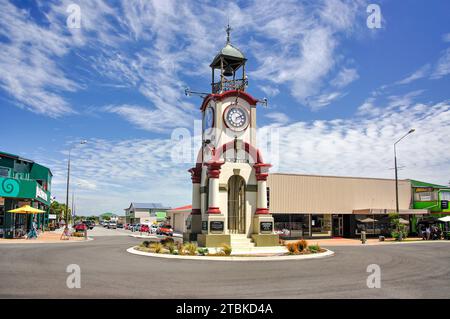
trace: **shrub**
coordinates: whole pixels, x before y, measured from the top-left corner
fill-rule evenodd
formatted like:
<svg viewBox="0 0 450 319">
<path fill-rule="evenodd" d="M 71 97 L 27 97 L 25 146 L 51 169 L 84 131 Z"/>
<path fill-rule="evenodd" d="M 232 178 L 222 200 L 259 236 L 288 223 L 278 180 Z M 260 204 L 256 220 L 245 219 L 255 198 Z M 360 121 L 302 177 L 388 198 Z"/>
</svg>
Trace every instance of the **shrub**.
<svg viewBox="0 0 450 319">
<path fill-rule="evenodd" d="M 172 255 L 174 253 L 176 246 L 174 242 L 172 241 L 171 243 L 169 240 L 169 242 L 165 244 L 165 246 L 169 251 Z"/>
<path fill-rule="evenodd" d="M 198 251 L 199 255 L 204 256 L 208 254 L 209 252 L 208 248 L 198 248 Z"/>
<path fill-rule="evenodd" d="M 174 243 L 174 239 L 169 237 L 167 237 L 165 238 L 160 241 L 162 243 L 160 244 L 166 245 L 170 243 Z"/>
<path fill-rule="evenodd" d="M 179 256 L 180 255 L 185 255 L 185 245 L 184 245 L 181 243 L 177 243 L 177 248 Z"/>
<path fill-rule="evenodd" d="M 290 242 L 286 244 L 286 247 L 291 255 L 294 254 L 298 254 L 299 250 L 298 252 L 298 246 L 296 242 Z"/>
<path fill-rule="evenodd" d="M 306 240 L 302 239 L 303 240 L 300 240 L 296 242 L 298 251 L 300 252 L 306 250 L 308 248 L 308 244 Z"/>
<path fill-rule="evenodd" d="M 160 253 L 162 251 L 163 247 L 163 245 L 162 244 L 158 242 L 159 243 L 152 243 L 151 245 L 151 249 L 153 249 L 155 253 Z"/>
<path fill-rule="evenodd" d="M 221 252 L 227 256 L 230 256 L 232 252 L 232 248 L 231 245 L 227 244 L 222 244 L 221 247 Z"/>
<path fill-rule="evenodd" d="M 315 253 L 320 252 L 321 249 L 318 243 L 314 244 L 316 245 L 310 245 L 308 248 L 310 252 Z"/>
<path fill-rule="evenodd" d="M 184 251 L 185 251 L 190 255 L 196 255 L 198 247 L 196 243 L 190 242 L 184 245 Z"/>
<path fill-rule="evenodd" d="M 143 241 L 142 244 L 142 246 L 147 247 L 149 247 L 151 243 L 150 241 Z"/>
</svg>

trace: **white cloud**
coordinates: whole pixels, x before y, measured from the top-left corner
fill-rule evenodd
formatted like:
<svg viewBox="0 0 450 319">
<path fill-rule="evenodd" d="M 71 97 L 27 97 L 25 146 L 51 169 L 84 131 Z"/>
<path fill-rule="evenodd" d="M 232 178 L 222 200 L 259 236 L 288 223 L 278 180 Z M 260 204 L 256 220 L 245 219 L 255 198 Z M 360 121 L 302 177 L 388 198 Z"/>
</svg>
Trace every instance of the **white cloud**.
<svg viewBox="0 0 450 319">
<path fill-rule="evenodd" d="M 446 42 L 450 42 L 450 33 L 446 33 L 448 34 L 444 34 L 442 37 L 443 41 Z"/>
<path fill-rule="evenodd" d="M 431 76 L 431 79 L 439 79 L 449 74 L 450 74 L 450 48 L 444 51 L 439 59 Z"/>
<path fill-rule="evenodd" d="M 264 115 L 275 123 L 280 124 L 285 124 L 289 122 L 290 120 L 288 116 L 284 113 L 278 112 L 272 112 Z"/>
<path fill-rule="evenodd" d="M 330 82 L 330 84 L 338 88 L 342 88 L 348 85 L 359 78 L 359 76 L 357 70 L 353 68 L 349 68 L 343 67 L 339 72 L 335 78 Z"/>
<path fill-rule="evenodd" d="M 408 84 L 414 81 L 425 77 L 429 74 L 430 66 L 431 65 L 427 64 L 417 70 L 410 75 L 405 78 L 401 80 L 396 82 L 395 84 L 404 85 L 404 84 Z"/>
<path fill-rule="evenodd" d="M 311 98 L 306 99 L 305 104 L 306 102 L 306 105 L 310 106 L 312 110 L 316 111 L 328 105 L 334 101 L 344 96 L 345 94 L 346 93 L 338 92 L 330 92 L 332 93 L 327 93 L 319 95 L 314 96 Z"/>
</svg>

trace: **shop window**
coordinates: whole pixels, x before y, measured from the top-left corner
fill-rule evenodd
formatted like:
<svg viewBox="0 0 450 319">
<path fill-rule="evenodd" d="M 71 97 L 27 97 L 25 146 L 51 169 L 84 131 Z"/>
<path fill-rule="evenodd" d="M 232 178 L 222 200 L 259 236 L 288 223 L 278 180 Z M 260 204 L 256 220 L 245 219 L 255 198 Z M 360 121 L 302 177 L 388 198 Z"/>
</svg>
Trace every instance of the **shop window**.
<svg viewBox="0 0 450 319">
<path fill-rule="evenodd" d="M 331 214 L 315 214 L 311 215 L 311 235 L 314 236 L 331 236 L 331 221 L 332 219 Z"/>
<path fill-rule="evenodd" d="M 448 191 L 444 192 L 441 192 L 441 200 L 446 200 L 450 201 L 450 192 L 446 192 Z"/>
<path fill-rule="evenodd" d="M 10 168 L 4 167 L 0 167 L 0 177 L 9 177 L 10 175 Z"/>
<path fill-rule="evenodd" d="M 437 192 L 435 191 L 431 192 L 416 192 L 414 195 L 414 200 L 417 201 L 436 201 L 437 199 Z"/>
</svg>

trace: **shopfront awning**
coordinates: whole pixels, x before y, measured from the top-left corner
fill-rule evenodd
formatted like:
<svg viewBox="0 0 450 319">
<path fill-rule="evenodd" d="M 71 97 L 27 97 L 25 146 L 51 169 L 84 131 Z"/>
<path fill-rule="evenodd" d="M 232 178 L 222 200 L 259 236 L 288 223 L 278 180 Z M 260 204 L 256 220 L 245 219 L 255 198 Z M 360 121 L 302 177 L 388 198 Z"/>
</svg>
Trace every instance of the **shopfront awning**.
<svg viewBox="0 0 450 319">
<path fill-rule="evenodd" d="M 385 209 L 371 208 L 367 208 L 365 209 L 359 209 L 353 210 L 353 214 L 364 215 L 385 215 L 393 213 L 395 213 L 395 209 Z M 399 209 L 399 214 L 404 215 L 425 215 L 429 214 L 429 210 L 425 209 L 401 209 L 400 211 Z"/>
</svg>

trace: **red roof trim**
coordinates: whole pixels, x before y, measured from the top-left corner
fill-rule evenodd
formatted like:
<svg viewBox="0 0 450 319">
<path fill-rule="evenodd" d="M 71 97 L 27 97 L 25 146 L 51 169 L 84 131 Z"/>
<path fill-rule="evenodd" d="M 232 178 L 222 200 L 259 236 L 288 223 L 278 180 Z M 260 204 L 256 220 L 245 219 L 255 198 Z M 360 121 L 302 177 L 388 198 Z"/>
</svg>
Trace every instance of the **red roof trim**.
<svg viewBox="0 0 450 319">
<path fill-rule="evenodd" d="M 219 94 L 210 94 L 206 97 L 205 98 L 200 108 L 203 112 L 206 107 L 209 101 L 213 99 L 215 100 L 219 100 L 219 101 L 232 96 L 238 96 L 242 98 L 247 101 L 250 105 L 256 105 L 258 101 L 249 94 L 243 91 L 231 90 L 232 91 L 227 91 L 223 93 Z"/>
<path fill-rule="evenodd" d="M 168 211 L 179 211 L 183 210 L 192 209 L 192 205 L 185 205 L 187 206 L 183 206 L 171 209 Z"/>
</svg>

